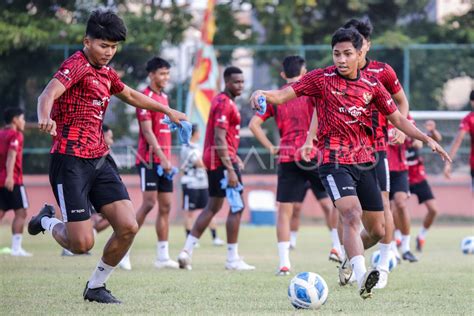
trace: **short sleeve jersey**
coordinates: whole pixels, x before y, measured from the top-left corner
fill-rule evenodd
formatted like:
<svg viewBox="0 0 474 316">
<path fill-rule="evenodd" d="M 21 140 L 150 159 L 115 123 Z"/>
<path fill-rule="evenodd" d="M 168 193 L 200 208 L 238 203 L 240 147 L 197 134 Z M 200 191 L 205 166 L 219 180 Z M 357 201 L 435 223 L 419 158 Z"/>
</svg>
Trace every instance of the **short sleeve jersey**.
<svg viewBox="0 0 474 316">
<path fill-rule="evenodd" d="M 279 154 L 279 162 L 282 163 L 302 160 L 300 148 L 304 145 L 311 122 L 311 120 L 316 103 L 316 99 L 312 97 L 302 96 L 277 106 L 275 105 L 268 105 L 266 112 L 262 115 L 257 113 L 256 115 L 265 121 L 272 117 L 273 117 L 278 128 L 280 136 Z M 313 158 L 316 156 L 316 148 L 314 148 L 310 157 Z M 286 84 L 283 88 L 287 86 Z"/>
<path fill-rule="evenodd" d="M 391 135 L 393 135 L 392 131 L 394 128 L 392 125 L 388 125 L 388 134 L 389 136 L 387 150 L 387 158 L 389 166 L 389 170 L 392 172 L 399 172 L 408 170 L 408 165 L 406 157 L 406 147 L 405 143 L 400 145 L 398 144 L 392 144 L 392 139 Z"/>
<path fill-rule="evenodd" d="M 8 153 L 10 150 L 14 150 L 16 153 L 16 158 L 14 166 L 13 176 L 14 184 L 17 185 L 23 185 L 22 157 L 23 151 L 23 134 L 20 132 L 10 128 L 4 128 L 0 130 L 0 187 L 4 187 L 7 174 L 6 165 Z"/>
<path fill-rule="evenodd" d="M 398 93 L 402 88 L 395 72 L 391 66 L 382 62 L 367 59 L 367 64 L 360 70 L 370 75 L 375 76 L 391 95 Z M 388 121 L 386 117 L 375 108 L 374 107 L 372 114 L 372 120 L 374 132 L 375 150 L 378 151 L 387 151 L 387 142 L 388 138 L 387 129 Z"/>
<path fill-rule="evenodd" d="M 142 109 L 136 109 L 136 114 L 138 122 L 151 121 L 152 126 L 152 130 L 156 138 L 159 145 L 167 159 L 171 159 L 171 151 L 172 141 L 171 132 L 169 126 L 162 122 L 165 115 L 164 113 Z M 153 153 L 143 133 L 141 126 L 140 125 L 139 131 L 138 148 L 136 160 L 137 165 L 141 162 L 148 163 L 151 161 L 155 163 L 160 163 L 160 158 Z M 149 86 L 142 93 L 165 106 L 168 106 L 168 97 L 164 92 L 158 93 L 154 92 Z"/>
<path fill-rule="evenodd" d="M 237 152 L 240 140 L 240 125 L 241 119 L 238 107 L 235 103 L 226 93 L 222 92 L 213 98 L 211 103 L 211 107 L 207 124 L 205 137 L 203 161 L 208 170 L 214 170 L 223 164 L 222 163 L 218 155 L 214 138 L 215 138 L 215 127 L 226 130 L 226 142 L 229 155 L 230 158 L 233 163 L 237 163 Z"/>
<path fill-rule="evenodd" d="M 59 80 L 66 89 L 64 93 L 55 101 L 50 115 L 57 125 L 57 136 L 54 137 L 51 152 L 70 155 L 82 158 L 98 158 L 108 153 L 109 149 L 105 142 L 102 130 L 103 119 L 112 95 L 122 92 L 125 87 L 117 74 L 111 67 L 105 66 L 98 68 L 90 64 L 82 51 L 78 51 L 64 61 L 54 76 L 55 79 Z"/>
<path fill-rule="evenodd" d="M 364 72 L 359 72 L 357 78 L 351 80 L 340 75 L 335 67 L 331 66 L 324 69 L 317 69 L 308 73 L 291 86 L 298 97 L 304 95 L 319 98 L 316 109 L 318 116 L 318 148 L 322 156 L 322 163 L 357 164 L 374 161 L 373 152 L 372 111 L 374 106 L 382 115 L 389 115 L 395 111 L 396 107 L 390 95 L 380 82 L 374 77 L 368 75 Z"/>
<path fill-rule="evenodd" d="M 409 181 L 410 185 L 413 185 L 419 183 L 425 180 L 426 176 L 424 164 L 418 148 L 413 147 L 413 139 L 407 137 L 405 142 L 406 154 L 405 152 L 408 169 Z M 416 125 L 416 124 L 412 117 L 409 114 L 408 118 L 412 124 Z"/>
<path fill-rule="evenodd" d="M 463 130 L 469 133 L 471 138 L 471 143 L 470 160 L 470 164 L 471 170 L 474 170 L 474 112 L 471 111 L 461 122 L 459 128 L 461 130 Z"/>
</svg>

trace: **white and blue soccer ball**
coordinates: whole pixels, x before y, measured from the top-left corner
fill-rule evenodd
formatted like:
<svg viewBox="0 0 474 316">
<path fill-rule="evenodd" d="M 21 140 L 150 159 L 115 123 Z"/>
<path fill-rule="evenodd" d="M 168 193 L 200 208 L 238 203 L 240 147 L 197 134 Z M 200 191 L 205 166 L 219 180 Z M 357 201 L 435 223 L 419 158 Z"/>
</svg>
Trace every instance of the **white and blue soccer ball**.
<svg viewBox="0 0 474 316">
<path fill-rule="evenodd" d="M 288 288 L 288 296 L 293 306 L 298 309 L 319 309 L 327 300 L 329 290 L 326 281 L 319 275 L 312 272 L 302 272 L 293 277 Z"/>
<path fill-rule="evenodd" d="M 474 236 L 468 236 L 463 239 L 461 243 L 461 249 L 464 254 L 474 254 Z"/>
<path fill-rule="evenodd" d="M 376 250 L 372 255 L 371 260 L 371 264 L 373 268 L 377 268 L 378 264 L 379 266 L 380 258 L 380 250 Z M 397 265 L 397 260 L 395 255 L 393 251 L 390 251 L 389 260 L 389 271 L 391 272 Z"/>
</svg>

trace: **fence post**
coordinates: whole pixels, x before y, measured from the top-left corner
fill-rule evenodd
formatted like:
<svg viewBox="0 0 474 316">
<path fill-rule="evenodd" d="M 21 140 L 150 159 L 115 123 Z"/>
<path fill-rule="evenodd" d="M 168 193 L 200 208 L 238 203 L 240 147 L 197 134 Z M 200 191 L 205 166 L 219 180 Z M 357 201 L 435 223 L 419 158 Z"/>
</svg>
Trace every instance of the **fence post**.
<svg viewBox="0 0 474 316">
<path fill-rule="evenodd" d="M 404 62 L 403 67 L 404 71 L 403 76 L 403 83 L 404 91 L 409 102 L 410 98 L 410 46 L 405 46 L 403 50 Z"/>
</svg>

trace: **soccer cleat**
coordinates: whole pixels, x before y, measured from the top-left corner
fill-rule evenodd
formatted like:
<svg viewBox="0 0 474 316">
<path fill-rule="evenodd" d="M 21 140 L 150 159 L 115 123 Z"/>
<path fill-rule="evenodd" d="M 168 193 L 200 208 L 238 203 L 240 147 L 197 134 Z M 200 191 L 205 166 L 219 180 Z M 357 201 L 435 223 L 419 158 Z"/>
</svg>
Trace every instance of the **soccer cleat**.
<svg viewBox="0 0 474 316">
<path fill-rule="evenodd" d="M 70 251 L 67 249 L 63 248 L 62 253 L 61 251 L 61 256 L 74 256 L 74 254 Z"/>
<path fill-rule="evenodd" d="M 344 286 L 348 284 L 350 280 L 353 273 L 351 265 L 347 257 L 338 268 L 339 270 L 339 284 L 342 286 Z"/>
<path fill-rule="evenodd" d="M 423 246 L 424 248 L 425 241 L 426 240 L 422 238 L 418 236 L 417 235 L 416 242 L 416 249 L 418 252 L 422 252 Z"/>
<path fill-rule="evenodd" d="M 26 251 L 22 248 L 21 248 L 17 250 L 11 250 L 11 256 L 22 257 L 30 257 L 34 256 L 30 253 Z"/>
<path fill-rule="evenodd" d="M 329 259 L 329 261 L 332 261 L 341 264 L 342 262 L 341 258 L 338 251 L 334 248 L 332 248 L 330 252 Z"/>
<path fill-rule="evenodd" d="M 388 282 L 388 277 L 389 273 L 387 270 L 383 269 L 379 269 L 379 279 L 377 283 L 374 287 L 376 289 L 381 289 L 385 288 Z"/>
<path fill-rule="evenodd" d="M 276 276 L 286 276 L 290 275 L 290 269 L 288 267 L 284 266 L 280 268 L 279 269 L 276 274 Z"/>
<path fill-rule="evenodd" d="M 103 287 L 101 287 L 93 289 L 88 288 L 88 286 L 89 282 L 87 282 L 84 290 L 83 295 L 84 300 L 88 300 L 90 302 L 94 302 L 106 304 L 121 304 L 122 302 L 116 298 L 111 294 L 110 290 L 107 290 L 105 285 L 105 283 Z"/>
<path fill-rule="evenodd" d="M 374 269 L 375 270 L 367 271 L 365 275 L 360 288 L 359 291 L 360 296 L 364 299 L 371 298 L 372 296 L 372 290 L 378 282 L 379 280 L 380 273 L 378 270 Z"/>
<path fill-rule="evenodd" d="M 408 261 L 412 263 L 414 262 L 416 262 L 419 260 L 409 251 L 407 251 L 402 254 L 403 261 L 404 260 Z"/>
<path fill-rule="evenodd" d="M 290 242 L 290 246 L 289 249 L 291 250 L 295 250 L 296 249 L 296 245 L 295 244 L 291 244 Z"/>
<path fill-rule="evenodd" d="M 180 265 L 176 261 L 169 259 L 164 261 L 156 260 L 154 264 L 157 269 L 179 269 L 180 267 Z"/>
<path fill-rule="evenodd" d="M 42 227 L 41 223 L 41 219 L 45 216 L 49 217 L 51 218 L 55 216 L 55 211 L 53 206 L 46 204 L 44 206 L 39 212 L 37 216 L 33 216 L 28 224 L 28 231 L 30 235 L 36 235 L 40 233 L 40 232 L 44 233 L 45 229 Z"/>
<path fill-rule="evenodd" d="M 179 268 L 182 269 L 188 270 L 192 270 L 191 261 L 191 256 L 184 250 L 180 252 L 180 253 L 177 260 L 179 265 Z"/>
<path fill-rule="evenodd" d="M 242 271 L 246 271 L 255 270 L 255 266 L 249 265 L 248 264 L 244 262 L 243 258 L 239 258 L 231 261 L 227 260 L 225 265 L 225 269 L 228 270 Z"/>
<path fill-rule="evenodd" d="M 226 243 L 218 237 L 217 237 L 215 238 L 214 238 L 212 243 L 213 243 L 214 246 L 222 246 Z"/>
<path fill-rule="evenodd" d="M 121 269 L 128 271 L 132 270 L 132 268 L 129 254 L 128 251 L 118 264 Z"/>
</svg>

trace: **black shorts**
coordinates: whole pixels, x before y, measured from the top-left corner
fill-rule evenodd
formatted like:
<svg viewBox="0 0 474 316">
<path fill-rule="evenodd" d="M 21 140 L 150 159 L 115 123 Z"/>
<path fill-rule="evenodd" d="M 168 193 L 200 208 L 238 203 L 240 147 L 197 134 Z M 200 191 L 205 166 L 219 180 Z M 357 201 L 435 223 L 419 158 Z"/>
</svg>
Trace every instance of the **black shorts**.
<svg viewBox="0 0 474 316">
<path fill-rule="evenodd" d="M 390 174 L 387 156 L 387 153 L 384 151 L 379 151 L 375 153 L 376 157 L 376 163 L 375 170 L 376 172 L 379 185 L 381 191 L 388 192 L 390 192 Z"/>
<path fill-rule="evenodd" d="M 217 197 L 222 198 L 226 197 L 226 193 L 225 189 L 222 189 L 220 181 L 224 178 L 224 172 L 227 169 L 223 166 L 219 166 L 216 170 L 207 170 L 209 186 L 208 190 L 209 194 L 209 197 Z M 234 169 L 238 177 L 239 182 L 243 185 L 242 180 L 241 173 L 237 165 L 238 164 L 233 164 Z"/>
<path fill-rule="evenodd" d="M 91 209 L 92 205 L 99 213 L 102 206 L 121 200 L 130 200 L 128 193 L 119 175 L 117 167 L 114 161 L 110 155 L 105 156 L 100 158 L 88 159 L 62 154 L 52 154 L 50 163 L 49 174 L 50 182 L 57 202 L 60 207 L 62 216 L 64 222 L 74 222 L 88 220 L 91 215 Z"/>
<path fill-rule="evenodd" d="M 155 163 L 149 164 L 140 163 L 137 167 L 140 178 L 140 185 L 142 192 L 147 191 L 156 191 L 160 192 L 167 193 L 173 192 L 173 181 L 168 179 L 164 175 L 160 177 L 157 173 L 157 169 L 160 164 Z"/>
<path fill-rule="evenodd" d="M 332 164 L 334 163 L 326 164 L 320 166 L 319 171 L 321 179 L 333 202 L 345 196 L 357 196 L 364 211 L 383 211 L 383 204 L 380 189 L 378 185 L 376 173 L 372 163 L 367 163 L 354 165 Z"/>
<path fill-rule="evenodd" d="M 208 193 L 209 195 L 208 189 L 192 189 L 188 188 L 186 184 L 182 184 L 183 200 L 183 210 L 188 211 L 192 211 L 202 209 L 207 205 L 208 199 Z"/>
<path fill-rule="evenodd" d="M 390 200 L 393 200 L 395 193 L 399 192 L 403 192 L 409 194 L 409 188 L 408 171 L 391 171 L 390 174 L 390 191 L 389 196 Z"/>
<path fill-rule="evenodd" d="M 14 185 L 13 191 L 9 191 L 4 187 L 0 188 L 0 211 L 16 210 L 21 209 L 27 209 L 29 206 L 28 200 L 25 189 L 23 185 Z"/>
<path fill-rule="evenodd" d="M 410 193 L 413 194 L 417 195 L 419 203 L 419 204 L 423 204 L 425 202 L 429 200 L 434 199 L 434 195 L 433 194 L 430 186 L 427 180 L 422 180 L 424 181 L 411 185 L 410 184 L 409 190 L 410 188 Z"/>
<path fill-rule="evenodd" d="M 307 189 L 307 182 L 318 200 L 328 197 L 328 195 L 323 185 L 319 176 L 318 165 L 316 161 L 307 162 L 303 161 L 296 162 L 286 162 L 278 164 L 277 201 L 285 203 L 303 202 Z"/>
</svg>

